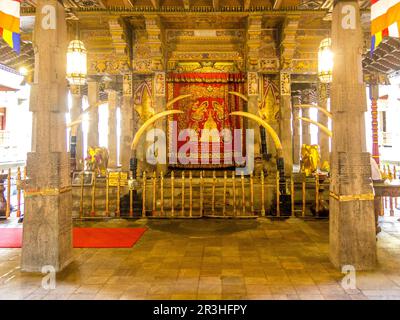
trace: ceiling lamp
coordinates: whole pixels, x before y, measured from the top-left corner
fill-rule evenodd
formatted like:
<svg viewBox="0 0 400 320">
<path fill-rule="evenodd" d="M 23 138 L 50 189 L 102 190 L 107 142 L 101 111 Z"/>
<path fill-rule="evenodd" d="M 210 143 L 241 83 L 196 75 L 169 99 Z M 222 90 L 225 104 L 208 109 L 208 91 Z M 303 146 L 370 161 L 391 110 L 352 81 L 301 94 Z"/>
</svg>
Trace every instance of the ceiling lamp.
<svg viewBox="0 0 400 320">
<path fill-rule="evenodd" d="M 71 85 L 86 85 L 87 69 L 87 51 L 82 41 L 78 40 L 72 40 L 68 46 L 67 55 L 67 79 Z"/>
<path fill-rule="evenodd" d="M 331 38 L 326 38 L 321 41 L 321 42 L 319 46 L 318 57 L 318 76 L 321 82 L 324 83 L 328 83 L 332 82 L 333 59 L 333 53 L 331 49 Z"/>
</svg>

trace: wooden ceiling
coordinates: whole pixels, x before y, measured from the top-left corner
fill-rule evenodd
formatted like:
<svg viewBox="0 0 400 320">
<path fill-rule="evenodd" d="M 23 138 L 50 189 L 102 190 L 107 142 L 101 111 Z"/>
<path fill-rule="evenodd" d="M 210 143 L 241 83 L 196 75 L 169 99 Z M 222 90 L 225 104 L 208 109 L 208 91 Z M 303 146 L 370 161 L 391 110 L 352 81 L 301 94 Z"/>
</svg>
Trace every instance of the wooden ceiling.
<svg viewBox="0 0 400 320">
<path fill-rule="evenodd" d="M 103 9 L 115 7 L 130 9 L 138 7 L 159 9 L 175 7 L 176 8 L 183 8 L 187 10 L 195 8 L 204 8 L 208 7 L 217 10 L 222 10 L 225 8 L 241 8 L 241 10 L 248 10 L 263 7 L 270 7 L 276 9 L 295 7 L 302 9 L 331 9 L 334 0 L 61 0 L 66 8 L 77 9 L 93 8 Z M 22 7 L 25 8 L 35 7 L 36 3 L 36 0 L 22 0 Z M 370 0 L 359 0 L 361 8 L 367 8 L 370 4 Z"/>
<path fill-rule="evenodd" d="M 160 16 L 162 27 L 169 30 L 196 29 L 240 29 L 245 30 L 249 12 L 260 11 L 264 15 L 262 29 L 267 30 L 279 31 L 287 14 L 299 12 L 300 17 L 297 35 L 297 55 L 315 53 L 318 48 L 319 41 L 330 33 L 330 11 L 334 0 L 60 0 L 64 4 L 67 14 L 67 19 L 79 20 L 81 31 L 90 30 L 89 34 L 94 30 L 98 31 L 96 40 L 88 38 L 85 43 L 89 51 L 101 53 L 110 51 L 112 39 L 109 30 L 109 24 L 108 20 L 110 16 L 116 17 L 121 16 L 129 23 L 132 29 L 138 30 L 144 26 L 143 14 L 155 12 Z M 30 41 L 34 23 L 34 12 L 37 0 L 22 0 L 21 20 L 22 38 L 21 55 L 18 56 L 0 39 L 0 63 L 4 64 L 17 70 L 21 66 L 33 69 L 34 60 L 32 45 Z M 186 45 L 196 49 L 196 45 L 192 39 L 178 39 L 174 44 L 176 50 L 184 50 Z M 234 36 L 222 44 L 230 50 L 238 45 Z M 369 7 L 369 0 L 361 0 L 360 3 L 363 9 Z M 204 46 L 217 44 L 208 43 L 206 38 L 204 43 L 197 44 L 199 51 Z"/>
<path fill-rule="evenodd" d="M 372 56 L 369 51 L 365 56 L 363 60 L 363 66 L 364 70 L 370 73 L 390 74 L 400 70 L 400 38 L 387 37 L 380 43 L 378 47 L 374 50 Z"/>
</svg>

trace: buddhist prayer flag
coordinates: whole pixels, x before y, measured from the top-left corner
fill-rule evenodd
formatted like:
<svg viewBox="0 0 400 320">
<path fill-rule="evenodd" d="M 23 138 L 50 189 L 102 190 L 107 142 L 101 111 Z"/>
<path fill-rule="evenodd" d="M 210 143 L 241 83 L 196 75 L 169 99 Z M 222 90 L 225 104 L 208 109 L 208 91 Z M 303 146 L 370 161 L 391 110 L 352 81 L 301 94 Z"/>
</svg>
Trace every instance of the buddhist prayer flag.
<svg viewBox="0 0 400 320">
<path fill-rule="evenodd" d="M 0 0 L 0 35 L 8 45 L 12 48 L 19 54 L 20 52 L 20 0 Z"/>
</svg>

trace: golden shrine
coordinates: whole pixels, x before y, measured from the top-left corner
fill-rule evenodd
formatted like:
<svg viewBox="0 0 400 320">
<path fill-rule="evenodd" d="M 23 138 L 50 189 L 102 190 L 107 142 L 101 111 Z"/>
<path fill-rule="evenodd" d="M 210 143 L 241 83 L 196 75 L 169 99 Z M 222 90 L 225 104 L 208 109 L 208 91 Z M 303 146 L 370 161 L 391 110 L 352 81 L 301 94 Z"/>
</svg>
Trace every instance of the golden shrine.
<svg viewBox="0 0 400 320">
<path fill-rule="evenodd" d="M 366 107 L 365 84 L 381 81 L 370 74 L 371 63 L 364 57 L 369 47 L 369 1 L 231 0 L 29 0 L 22 3 L 21 15 L 22 45 L 20 58 L 7 51 L 1 58 L 12 68 L 24 63 L 28 70 L 27 81 L 31 82 L 30 110 L 34 117 L 32 152 L 28 153 L 24 190 L 27 212 L 48 211 L 52 214 L 26 215 L 24 225 L 26 244 L 22 253 L 23 269 L 38 271 L 38 261 L 47 257 L 41 242 L 54 243 L 61 257 L 51 257 L 60 270 L 70 262 L 71 218 L 258 218 L 304 217 L 311 203 L 311 213 L 318 218 L 330 209 L 330 256 L 335 267 L 352 262 L 359 269 L 372 268 L 376 262 L 376 223 L 373 208 L 374 197 L 371 182 L 370 154 L 366 152 L 364 118 Z M 107 120 L 100 119 L 100 108 L 106 104 Z M 37 237 L 37 223 L 49 239 Z M 64 116 L 68 110 L 72 121 L 66 125 Z M 316 140 L 311 138 L 311 126 L 317 130 Z M 66 99 L 68 90 L 71 103 L 67 111 Z M 317 119 L 311 119 L 311 109 L 316 110 Z M 65 146 L 67 126 L 69 149 Z M 52 225 L 63 226 L 53 230 Z"/>
</svg>

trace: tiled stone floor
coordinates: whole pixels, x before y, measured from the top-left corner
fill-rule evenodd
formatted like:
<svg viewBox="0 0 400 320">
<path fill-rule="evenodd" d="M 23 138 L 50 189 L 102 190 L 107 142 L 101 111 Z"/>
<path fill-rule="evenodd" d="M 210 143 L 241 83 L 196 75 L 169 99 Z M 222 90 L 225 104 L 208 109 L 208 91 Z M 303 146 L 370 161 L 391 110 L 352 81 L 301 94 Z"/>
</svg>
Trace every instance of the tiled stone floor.
<svg viewBox="0 0 400 320">
<path fill-rule="evenodd" d="M 105 222 L 83 222 L 77 226 L 133 227 L 146 225 L 149 229 L 132 249 L 74 249 L 74 262 L 58 275 L 56 290 L 46 290 L 41 287 L 42 275 L 22 273 L 19 268 L 21 249 L 0 249 L 0 299 L 280 299 L 400 299 L 400 222 L 395 218 L 386 217 L 382 223 L 383 231 L 378 237 L 379 266 L 374 272 L 357 272 L 357 290 L 344 290 L 341 285 L 343 274 L 331 265 L 328 258 L 328 221 L 303 221 L 299 219 L 291 219 L 284 221 L 273 221 L 265 219 L 251 220 L 142 220 L 135 221 L 115 220 Z M 8 226 L 11 222 L 0 222 L 0 226 Z"/>
</svg>

